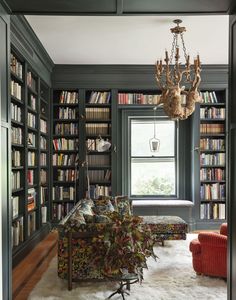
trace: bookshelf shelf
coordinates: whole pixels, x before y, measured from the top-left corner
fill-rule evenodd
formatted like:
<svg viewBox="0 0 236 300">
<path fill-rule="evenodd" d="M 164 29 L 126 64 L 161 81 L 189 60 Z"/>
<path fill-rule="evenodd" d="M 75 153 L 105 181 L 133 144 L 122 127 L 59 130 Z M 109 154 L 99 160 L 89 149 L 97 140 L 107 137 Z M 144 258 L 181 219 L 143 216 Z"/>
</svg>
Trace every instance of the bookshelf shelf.
<svg viewBox="0 0 236 300">
<path fill-rule="evenodd" d="M 73 203 L 74 205 L 74 200 L 53 200 L 53 203 Z"/>
<path fill-rule="evenodd" d="M 55 150 L 54 148 L 53 153 L 68 153 L 68 154 L 72 153 L 76 153 L 79 151 L 77 150 Z"/>
<path fill-rule="evenodd" d="M 78 107 L 78 103 L 53 103 L 53 106 L 64 107 L 68 107 L 66 106 L 70 107 L 74 107 L 74 108 Z"/>
<path fill-rule="evenodd" d="M 78 134 L 70 134 L 72 135 L 68 134 L 54 134 L 53 137 L 56 138 L 73 138 L 71 139 L 76 138 L 80 137 L 79 136 Z"/>
<path fill-rule="evenodd" d="M 200 150 L 200 152 L 205 153 L 224 153 L 227 151 L 223 150 Z"/>
<path fill-rule="evenodd" d="M 11 77 L 13 77 L 13 79 L 18 81 L 19 83 L 23 84 L 24 83 L 23 79 L 13 72 L 11 70 Z"/>
<path fill-rule="evenodd" d="M 11 96 L 11 101 L 16 103 L 20 105 L 24 105 L 24 102 L 23 104 L 22 100 L 19 99 L 12 95 Z"/>
<path fill-rule="evenodd" d="M 40 118 L 46 121 L 48 121 L 48 119 L 45 115 L 41 114 L 40 113 Z"/>
<path fill-rule="evenodd" d="M 111 169 L 111 165 L 96 166 L 94 164 L 93 166 L 89 166 L 88 169 L 91 170 L 99 170 L 102 169 L 100 170 L 107 169 Z"/>
<path fill-rule="evenodd" d="M 94 108 L 99 107 L 105 107 L 103 108 L 107 107 L 110 108 L 111 106 L 111 104 L 109 103 L 86 103 L 85 106 L 88 107 L 96 107 Z"/>
<path fill-rule="evenodd" d="M 37 111 L 31 107 L 29 106 L 27 106 L 27 110 L 32 113 L 36 115 L 37 113 Z"/>
<path fill-rule="evenodd" d="M 11 123 L 17 126 L 24 127 L 24 124 L 21 122 L 11 119 Z"/>
<path fill-rule="evenodd" d="M 201 118 L 200 121 L 203 122 L 222 122 L 220 121 L 224 122 L 225 120 L 225 118 Z"/>
<path fill-rule="evenodd" d="M 38 94 L 38 93 L 28 85 L 27 86 L 28 92 L 29 92 L 35 95 L 36 97 Z"/>
<path fill-rule="evenodd" d="M 204 103 L 200 103 L 200 112 L 199 116 L 200 130 L 200 148 L 199 155 L 200 177 L 200 188 L 199 201 L 200 205 L 199 210 L 199 219 L 203 221 L 211 221 L 226 220 L 226 207 L 225 200 L 226 202 L 227 181 L 226 158 L 227 141 L 226 136 L 227 129 L 226 116 L 227 111 L 226 102 L 226 95 L 225 91 L 206 91 L 202 93 Z"/>
<path fill-rule="evenodd" d="M 22 188 L 14 189 L 12 189 L 12 193 L 18 193 L 24 191 L 24 190 L 23 186 Z"/>
<path fill-rule="evenodd" d="M 35 128 L 28 126 L 27 127 L 29 131 L 32 131 L 38 133 L 38 130 Z"/>
<path fill-rule="evenodd" d="M 225 106 L 225 103 L 223 102 L 221 103 L 201 103 L 202 108 L 203 107 L 208 106 L 212 107 L 213 105 L 213 107 L 216 106 Z"/>
<path fill-rule="evenodd" d="M 67 118 L 69 119 L 54 119 L 53 122 L 58 123 L 71 123 L 78 122 L 78 119 L 71 119 Z"/>
</svg>

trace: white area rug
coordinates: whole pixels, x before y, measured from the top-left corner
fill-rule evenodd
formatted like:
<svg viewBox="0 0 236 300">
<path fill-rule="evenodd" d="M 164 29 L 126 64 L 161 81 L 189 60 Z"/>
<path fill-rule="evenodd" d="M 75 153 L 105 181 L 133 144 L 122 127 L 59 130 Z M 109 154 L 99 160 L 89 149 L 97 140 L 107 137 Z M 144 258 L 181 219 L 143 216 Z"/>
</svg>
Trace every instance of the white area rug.
<svg viewBox="0 0 236 300">
<path fill-rule="evenodd" d="M 217 299 L 222 300 L 227 300 L 227 284 L 223 279 L 213 278 L 202 276 L 197 276 L 193 270 L 192 265 L 192 258 L 189 249 L 189 242 L 198 235 L 188 234 L 187 241 L 166 241 L 164 248 L 160 246 L 155 248 L 155 252 L 160 258 L 156 261 L 151 258 L 148 259 L 148 270 L 144 270 L 144 280 L 142 284 L 137 283 L 131 286 L 131 291 L 130 296 L 126 296 L 126 300 L 170 300 L 174 299 L 183 300 L 189 300 L 193 299 L 204 300 L 213 300 Z M 116 284 L 112 283 L 73 283 L 73 287 L 72 291 L 67 291 L 67 281 L 57 278 L 57 258 L 54 258 L 40 281 L 31 293 L 28 299 L 33 300 L 45 299 L 50 300 L 66 299 L 83 300 L 105 300 L 116 288 Z M 121 295 L 115 295 L 112 300 L 122 299 Z"/>
</svg>

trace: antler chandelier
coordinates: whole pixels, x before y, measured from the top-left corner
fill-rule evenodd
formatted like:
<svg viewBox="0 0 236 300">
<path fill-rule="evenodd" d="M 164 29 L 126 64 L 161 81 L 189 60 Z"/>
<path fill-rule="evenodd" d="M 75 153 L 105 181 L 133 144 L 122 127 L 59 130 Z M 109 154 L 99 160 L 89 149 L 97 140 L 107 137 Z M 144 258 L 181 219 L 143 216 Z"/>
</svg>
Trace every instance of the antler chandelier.
<svg viewBox="0 0 236 300">
<path fill-rule="evenodd" d="M 203 102 L 198 89 L 201 79 L 200 75 L 201 69 L 200 58 L 198 54 L 196 58 L 195 57 L 193 67 L 190 63 L 190 56 L 186 54 L 186 49 L 184 41 L 183 34 L 186 30 L 185 26 L 180 28 L 179 24 L 183 21 L 178 19 L 173 21 L 173 22 L 178 25 L 170 29 L 173 34 L 173 40 L 170 58 L 167 51 L 165 51 L 165 67 L 162 60 L 156 62 L 156 76 L 157 83 L 162 92 L 159 104 L 163 104 L 163 108 L 166 114 L 172 119 L 178 119 L 183 120 L 188 118 L 194 111 L 196 102 Z M 181 39 L 185 61 L 185 66 L 181 66 L 180 57 L 179 37 Z M 184 84 L 190 86 L 188 90 L 186 90 Z M 172 62 L 174 57 L 174 63 Z"/>
</svg>

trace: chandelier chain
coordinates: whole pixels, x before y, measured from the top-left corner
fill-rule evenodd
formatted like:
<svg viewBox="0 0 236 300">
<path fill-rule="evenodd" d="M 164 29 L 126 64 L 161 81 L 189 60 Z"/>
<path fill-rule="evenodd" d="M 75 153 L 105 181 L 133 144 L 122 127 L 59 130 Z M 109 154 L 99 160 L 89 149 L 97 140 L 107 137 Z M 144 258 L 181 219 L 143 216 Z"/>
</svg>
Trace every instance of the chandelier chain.
<svg viewBox="0 0 236 300">
<path fill-rule="evenodd" d="M 177 34 L 173 34 L 173 38 L 171 51 L 170 58 L 170 64 L 172 64 L 174 53 L 176 47 L 177 41 Z"/>
<path fill-rule="evenodd" d="M 188 57 L 186 49 L 184 40 L 183 35 L 183 33 L 180 34 L 183 47 L 183 50 L 186 61 L 187 60 L 187 56 Z"/>
</svg>

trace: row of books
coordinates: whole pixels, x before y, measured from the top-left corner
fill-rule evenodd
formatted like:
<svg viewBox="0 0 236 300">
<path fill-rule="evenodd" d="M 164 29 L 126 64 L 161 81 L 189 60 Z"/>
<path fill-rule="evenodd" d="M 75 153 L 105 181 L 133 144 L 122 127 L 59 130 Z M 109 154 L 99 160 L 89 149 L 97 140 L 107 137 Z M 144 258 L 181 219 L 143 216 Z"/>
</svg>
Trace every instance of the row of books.
<svg viewBox="0 0 236 300">
<path fill-rule="evenodd" d="M 203 219 L 220 219 L 224 220 L 226 217 L 225 211 L 226 211 L 224 203 L 202 203 L 200 209 L 200 218 Z"/>
<path fill-rule="evenodd" d="M 47 184 L 47 171 L 46 171 L 42 169 L 40 171 L 40 184 L 44 184 L 43 185 Z"/>
<path fill-rule="evenodd" d="M 46 166 L 47 164 L 47 154 L 45 153 L 40 153 L 40 165 L 42 166 Z"/>
<path fill-rule="evenodd" d="M 48 200 L 48 187 L 40 186 L 40 195 L 41 195 L 40 199 L 40 203 L 41 205 L 45 204 Z"/>
<path fill-rule="evenodd" d="M 109 181 L 111 178 L 111 170 L 89 170 L 88 172 L 88 176 L 91 183 L 99 181 Z"/>
<path fill-rule="evenodd" d="M 203 133 L 216 134 L 220 134 L 225 132 L 225 125 L 223 124 L 200 124 L 200 133 L 201 133 L 205 134 Z"/>
<path fill-rule="evenodd" d="M 52 216 L 54 221 L 59 221 L 67 215 L 73 207 L 74 206 L 73 203 L 64 203 L 56 204 L 54 203 L 52 207 Z"/>
<path fill-rule="evenodd" d="M 11 72 L 12 72 L 16 75 L 21 79 L 22 79 L 23 75 L 23 66 L 19 60 L 17 60 L 17 59 L 11 52 L 10 61 L 10 66 Z"/>
<path fill-rule="evenodd" d="M 47 223 L 47 206 L 42 206 L 41 209 L 41 217 L 42 223 Z"/>
<path fill-rule="evenodd" d="M 22 116 L 22 111 L 20 107 L 13 103 L 11 103 L 11 118 L 16 121 L 21 122 Z"/>
<path fill-rule="evenodd" d="M 33 147 L 35 147 L 36 143 L 36 137 L 34 133 L 32 132 L 28 132 L 28 146 Z"/>
<path fill-rule="evenodd" d="M 12 201 L 12 216 L 13 220 L 14 218 L 18 217 L 19 213 L 19 205 L 20 197 L 18 196 L 13 196 L 15 197 L 11 197 Z"/>
<path fill-rule="evenodd" d="M 47 150 L 47 139 L 45 137 L 41 136 L 40 137 L 40 149 L 45 150 Z"/>
<path fill-rule="evenodd" d="M 86 142 L 86 146 L 88 151 L 97 151 L 99 142 L 101 140 L 98 138 L 96 139 L 87 139 Z M 110 142 L 108 139 L 106 141 Z"/>
<path fill-rule="evenodd" d="M 34 110 L 36 110 L 36 97 L 32 94 L 30 94 L 28 100 L 28 105 Z"/>
<path fill-rule="evenodd" d="M 52 200 L 54 201 L 58 201 L 58 200 L 62 201 L 65 200 L 70 201 L 74 201 L 75 199 L 75 188 L 71 186 L 70 187 L 58 186 L 54 186 L 52 190 Z"/>
<path fill-rule="evenodd" d="M 112 92 L 100 92 L 95 91 L 91 92 L 88 102 L 89 103 L 99 103 L 103 104 L 110 103 L 111 93 Z"/>
<path fill-rule="evenodd" d="M 78 124 L 72 123 L 63 123 L 61 124 L 56 124 L 55 129 L 55 134 L 61 135 L 70 134 L 78 134 Z"/>
<path fill-rule="evenodd" d="M 56 118 L 65 119 L 75 119 L 76 117 L 76 109 L 67 107 L 60 107 L 58 113 L 58 114 Z"/>
<path fill-rule="evenodd" d="M 75 178 L 75 170 L 69 169 L 71 170 L 62 170 L 58 169 L 57 172 L 57 180 L 60 181 L 70 182 L 74 182 Z"/>
<path fill-rule="evenodd" d="M 200 108 L 200 118 L 203 119 L 225 119 L 225 108 L 219 108 L 213 107 L 207 108 L 209 107 L 203 107 L 205 108 Z"/>
<path fill-rule="evenodd" d="M 27 124 L 29 127 L 36 128 L 36 116 L 33 114 L 29 112 L 28 111 L 27 118 Z"/>
<path fill-rule="evenodd" d="M 89 197 L 93 199 L 98 199 L 100 195 L 101 196 L 110 196 L 111 194 L 111 186 L 92 185 L 90 185 Z"/>
<path fill-rule="evenodd" d="M 119 93 L 118 96 L 118 104 L 148 104 L 155 105 L 159 104 L 161 95 L 154 95 L 139 93 Z"/>
<path fill-rule="evenodd" d="M 224 151 L 225 149 L 225 140 L 223 139 L 217 139 L 207 138 L 203 138 L 205 139 L 200 139 L 200 149 L 203 150 L 212 150 L 210 151 L 219 150 Z"/>
<path fill-rule="evenodd" d="M 35 166 L 36 164 L 36 153 L 33 151 L 28 151 L 28 166 Z"/>
<path fill-rule="evenodd" d="M 200 199 L 203 200 L 225 200 L 226 194 L 226 185 L 224 184 L 217 183 L 214 183 L 210 184 L 201 184 L 200 191 Z"/>
<path fill-rule="evenodd" d="M 96 123 L 90 124 L 90 123 L 85 125 L 86 127 L 86 134 L 89 135 L 108 135 L 110 131 L 111 127 L 111 124 L 103 123 Z"/>
<path fill-rule="evenodd" d="M 24 220 L 23 216 L 17 220 L 16 221 L 12 223 L 12 247 L 16 247 L 17 246 L 22 242 L 24 241 Z"/>
<path fill-rule="evenodd" d="M 21 152 L 17 150 L 13 149 L 12 152 L 12 167 L 20 167 L 21 165 Z"/>
<path fill-rule="evenodd" d="M 11 139 L 12 143 L 17 144 L 22 144 L 22 130 L 21 128 L 12 126 L 11 129 Z"/>
<path fill-rule="evenodd" d="M 225 164 L 226 159 L 225 158 L 225 153 L 208 154 L 202 153 L 200 155 L 200 162 L 201 166 L 208 165 L 219 165 L 224 166 Z"/>
<path fill-rule="evenodd" d="M 78 155 L 74 154 L 64 154 L 60 153 L 62 154 L 53 154 L 53 166 L 69 166 L 74 165 L 78 158 Z"/>
<path fill-rule="evenodd" d="M 28 71 L 27 74 L 27 84 L 32 90 L 36 91 L 36 79 L 33 77 L 32 72 Z"/>
<path fill-rule="evenodd" d="M 34 188 L 30 188 L 29 190 L 28 188 L 27 195 L 27 210 L 28 212 L 36 208 L 36 190 Z"/>
<path fill-rule="evenodd" d="M 28 214 L 27 218 L 28 224 L 27 228 L 28 230 L 27 235 L 28 233 L 28 237 L 29 237 L 35 232 L 36 228 L 36 213 L 34 210 L 32 213 Z"/>
<path fill-rule="evenodd" d="M 78 139 L 72 139 L 61 138 L 57 139 L 53 139 L 53 144 L 54 150 L 74 150 L 78 148 L 78 141 L 79 143 Z"/>
<path fill-rule="evenodd" d="M 203 100 L 203 103 L 219 103 L 218 99 L 216 95 L 215 91 L 209 92 L 210 91 L 206 91 L 204 92 L 200 92 L 200 94 Z"/>
<path fill-rule="evenodd" d="M 21 85 L 17 82 L 16 82 L 13 80 L 11 80 L 11 84 L 10 89 L 11 95 L 15 97 L 20 100 L 22 99 L 22 89 Z"/>
<path fill-rule="evenodd" d="M 78 103 L 78 92 L 62 91 L 59 98 L 59 103 L 64 104 L 71 104 Z"/>
<path fill-rule="evenodd" d="M 101 119 L 108 120 L 110 119 L 110 108 L 86 108 L 85 111 L 87 120 L 91 119 L 93 120 L 97 120 Z"/>
<path fill-rule="evenodd" d="M 34 170 L 28 170 L 27 175 L 27 179 L 28 185 L 33 185 L 34 183 Z"/>
<path fill-rule="evenodd" d="M 41 132 L 46 134 L 47 132 L 47 122 L 45 120 L 41 119 L 40 120 L 40 130 Z"/>
<path fill-rule="evenodd" d="M 88 158 L 88 163 L 89 167 L 92 166 L 99 166 L 110 165 L 110 156 L 108 155 L 89 155 Z"/>
<path fill-rule="evenodd" d="M 15 190 L 13 189 L 17 189 L 21 188 L 21 176 L 20 171 L 15 171 L 13 172 L 12 173 L 12 189 Z"/>
<path fill-rule="evenodd" d="M 219 181 L 221 180 L 225 180 L 226 178 L 226 176 L 225 169 L 219 168 L 201 168 L 200 171 L 200 179 L 201 181 L 210 180 L 214 181 L 215 180 Z"/>
</svg>

